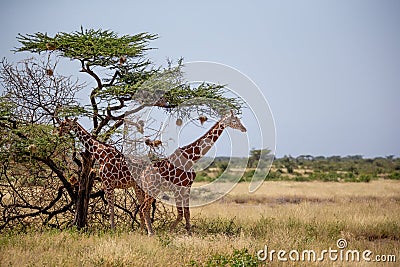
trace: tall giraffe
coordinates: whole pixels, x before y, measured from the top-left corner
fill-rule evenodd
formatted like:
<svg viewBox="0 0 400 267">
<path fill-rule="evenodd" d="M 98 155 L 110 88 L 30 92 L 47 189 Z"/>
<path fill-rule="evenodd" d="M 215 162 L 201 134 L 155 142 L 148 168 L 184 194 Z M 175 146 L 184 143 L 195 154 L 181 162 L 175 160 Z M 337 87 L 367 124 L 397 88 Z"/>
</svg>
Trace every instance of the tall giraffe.
<svg viewBox="0 0 400 267">
<path fill-rule="evenodd" d="M 171 225 L 170 229 L 174 230 L 178 223 L 185 217 L 186 225 L 185 227 L 189 234 L 191 234 L 190 216 L 189 204 L 190 190 L 196 175 L 193 167 L 194 163 L 201 159 L 211 148 L 223 132 L 225 128 L 230 127 L 246 133 L 246 129 L 242 124 L 239 118 L 232 113 L 225 116 L 221 119 L 207 132 L 200 138 L 188 145 L 176 149 L 171 155 L 164 159 L 149 165 L 143 173 L 142 179 L 139 180 L 139 185 L 146 193 L 146 199 L 141 207 L 149 234 L 150 236 L 154 233 L 151 226 L 150 217 L 151 204 L 154 198 L 158 196 L 164 188 L 168 189 L 174 193 L 177 210 L 177 218 Z"/>
<path fill-rule="evenodd" d="M 115 199 L 114 190 L 115 188 L 124 189 L 131 187 L 133 187 L 139 203 L 143 203 L 146 195 L 138 185 L 135 179 L 137 179 L 145 168 L 147 163 L 143 160 L 132 158 L 126 159 L 122 153 L 110 145 L 98 141 L 79 124 L 76 119 L 72 120 L 66 118 L 60 125 L 59 135 L 61 135 L 66 132 L 73 131 L 84 146 L 98 162 L 100 167 L 99 172 L 103 187 L 109 207 L 110 213 L 110 219 L 111 229 L 115 229 L 114 216 L 114 205 Z M 145 223 L 142 212 L 140 212 L 141 227 L 144 227 Z"/>
</svg>

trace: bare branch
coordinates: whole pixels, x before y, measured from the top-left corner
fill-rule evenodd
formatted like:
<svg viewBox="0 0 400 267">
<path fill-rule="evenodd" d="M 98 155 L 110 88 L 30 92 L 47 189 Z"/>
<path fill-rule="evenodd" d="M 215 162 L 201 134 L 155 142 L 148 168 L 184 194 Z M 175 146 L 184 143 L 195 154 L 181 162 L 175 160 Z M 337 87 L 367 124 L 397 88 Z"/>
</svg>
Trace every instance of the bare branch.
<svg viewBox="0 0 400 267">
<path fill-rule="evenodd" d="M 75 200 L 76 198 L 76 194 L 75 194 L 71 185 L 67 180 L 64 175 L 62 171 L 60 169 L 54 162 L 52 159 L 48 158 L 42 158 L 33 156 L 33 158 L 47 165 L 57 176 L 60 180 L 67 191 L 72 200 Z"/>
<path fill-rule="evenodd" d="M 84 84 L 80 83 L 76 80 L 74 81 L 69 77 L 58 74 L 55 70 L 58 61 L 51 63 L 49 58 L 41 59 L 37 59 L 29 58 L 14 65 L 10 64 L 4 58 L 0 63 L 0 81 L 5 89 L 4 97 L 8 102 L 13 104 L 13 113 L 19 120 L 31 123 L 53 123 L 54 118 L 59 115 L 61 106 L 64 109 L 78 107 L 79 105 L 75 98 L 75 93 L 83 88 Z"/>
</svg>

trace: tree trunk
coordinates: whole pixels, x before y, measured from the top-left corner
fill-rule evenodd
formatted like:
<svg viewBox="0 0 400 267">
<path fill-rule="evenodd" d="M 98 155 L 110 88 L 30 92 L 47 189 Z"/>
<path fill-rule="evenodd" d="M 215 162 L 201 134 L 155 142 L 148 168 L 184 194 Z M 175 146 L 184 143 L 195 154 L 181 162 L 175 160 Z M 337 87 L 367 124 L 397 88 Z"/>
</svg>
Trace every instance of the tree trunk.
<svg viewBox="0 0 400 267">
<path fill-rule="evenodd" d="M 85 151 L 82 156 L 82 169 L 80 174 L 79 185 L 79 189 L 76 201 L 76 206 L 74 221 L 74 225 L 79 229 L 83 228 L 87 226 L 87 222 L 88 210 L 90 198 L 90 194 L 92 190 L 94 180 L 94 176 L 91 171 L 93 163 L 93 161 L 88 151 Z"/>
</svg>

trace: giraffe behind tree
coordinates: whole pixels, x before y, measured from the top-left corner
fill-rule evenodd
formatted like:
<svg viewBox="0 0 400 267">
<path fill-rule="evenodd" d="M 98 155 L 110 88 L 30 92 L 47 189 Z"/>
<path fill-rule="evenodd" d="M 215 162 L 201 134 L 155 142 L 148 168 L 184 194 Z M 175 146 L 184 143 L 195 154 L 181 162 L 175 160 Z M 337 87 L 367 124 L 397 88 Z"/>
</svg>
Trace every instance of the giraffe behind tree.
<svg viewBox="0 0 400 267">
<path fill-rule="evenodd" d="M 135 179 L 138 178 L 148 163 L 143 160 L 135 158 L 129 158 L 128 160 L 129 164 L 127 164 L 126 159 L 122 153 L 110 145 L 98 141 L 79 124 L 76 119 L 73 120 L 67 119 L 60 124 L 60 129 L 59 134 L 61 135 L 66 132 L 73 131 L 84 146 L 98 163 L 100 167 L 99 174 L 109 207 L 110 213 L 110 220 L 111 228 L 115 229 L 114 216 L 114 205 L 115 199 L 114 190 L 115 188 L 124 189 L 133 187 L 139 203 L 143 203 L 146 195 L 138 185 Z M 141 227 L 143 228 L 145 224 L 142 212 L 140 212 Z"/>
<path fill-rule="evenodd" d="M 154 198 L 160 195 L 163 189 L 171 190 L 174 194 L 177 210 L 177 217 L 171 226 L 171 230 L 174 230 L 178 223 L 185 217 L 186 225 L 186 229 L 190 235 L 191 232 L 189 202 L 190 194 L 190 190 L 196 176 L 195 172 L 193 168 L 194 163 L 201 159 L 212 147 L 221 135 L 226 127 L 230 127 L 246 133 L 246 129 L 242 124 L 239 118 L 232 113 L 225 116 L 221 119 L 208 131 L 200 138 L 188 145 L 177 149 L 168 157 L 162 160 L 158 161 L 147 167 L 143 173 L 143 177 L 139 182 L 140 187 L 146 192 L 146 199 L 141 207 L 146 225 L 149 230 L 149 235 L 153 235 L 150 219 L 151 204 Z"/>
</svg>

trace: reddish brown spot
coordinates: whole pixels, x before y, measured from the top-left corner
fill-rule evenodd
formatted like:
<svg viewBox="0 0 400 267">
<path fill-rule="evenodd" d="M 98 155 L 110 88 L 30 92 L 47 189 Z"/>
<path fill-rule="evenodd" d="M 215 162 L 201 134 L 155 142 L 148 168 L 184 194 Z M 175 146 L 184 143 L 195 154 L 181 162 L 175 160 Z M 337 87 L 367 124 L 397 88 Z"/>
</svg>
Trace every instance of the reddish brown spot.
<svg viewBox="0 0 400 267">
<path fill-rule="evenodd" d="M 184 170 L 177 168 L 171 163 L 170 163 L 168 159 L 164 159 L 164 160 L 154 163 L 153 166 L 158 168 L 158 170 L 161 176 L 168 181 L 173 183 L 179 186 L 190 186 L 193 182 L 193 180 L 196 176 L 194 172 L 185 172 Z"/>
<path fill-rule="evenodd" d="M 198 155 L 199 153 L 200 155 L 201 149 L 200 151 L 200 147 L 196 146 L 194 149 L 194 153 Z"/>
<path fill-rule="evenodd" d="M 107 152 L 103 151 L 99 154 L 99 157 L 105 159 L 107 154 L 105 153 Z"/>
<path fill-rule="evenodd" d="M 214 130 L 214 133 L 212 137 L 212 141 L 215 142 L 219 137 L 222 133 L 223 130 L 221 129 L 216 130 L 218 129 Z"/>
</svg>

